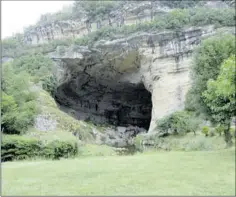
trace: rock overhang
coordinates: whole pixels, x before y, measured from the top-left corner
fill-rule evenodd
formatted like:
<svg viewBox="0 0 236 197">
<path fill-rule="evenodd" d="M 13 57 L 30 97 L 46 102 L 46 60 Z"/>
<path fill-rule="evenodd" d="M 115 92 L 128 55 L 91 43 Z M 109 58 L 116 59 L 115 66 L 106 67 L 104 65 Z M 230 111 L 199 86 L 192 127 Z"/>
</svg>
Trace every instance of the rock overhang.
<svg viewBox="0 0 236 197">
<path fill-rule="evenodd" d="M 107 93 L 106 101 L 114 99 L 114 95 L 118 98 L 118 94 L 125 95 L 125 91 L 120 91 L 126 88 L 133 92 L 137 90 L 141 92 L 145 90 L 150 102 L 149 108 L 152 111 L 148 117 L 152 118 L 152 123 L 170 112 L 175 110 L 182 109 L 185 94 L 190 80 L 188 76 L 189 67 L 191 63 L 191 54 L 193 50 L 204 38 L 215 34 L 215 30 L 213 26 L 207 26 L 205 27 L 194 27 L 178 31 L 170 31 L 146 33 L 136 33 L 126 37 L 114 40 L 101 40 L 96 42 L 89 46 L 79 46 L 67 49 L 65 54 L 61 56 L 57 54 L 50 54 L 55 60 L 59 60 L 63 73 L 58 88 L 58 92 L 62 92 L 62 88 L 67 89 L 67 95 L 80 92 L 87 90 L 93 90 L 93 98 L 86 96 L 86 100 L 96 100 L 101 101 L 101 95 L 98 99 L 99 92 Z M 103 103 L 102 107 L 108 111 L 115 106 L 110 106 Z M 96 122 L 107 122 L 100 116 Z M 162 105 L 158 103 L 163 98 L 167 103 Z M 95 102 L 92 107 L 96 110 L 98 107 Z M 65 93 L 64 98 L 58 100 L 68 100 Z M 84 83 L 86 87 L 81 90 Z M 180 94 L 180 96 L 172 96 Z M 58 99 L 60 94 L 57 94 Z M 85 113 L 90 113 L 89 110 Z M 82 110 L 78 108 L 77 111 Z"/>
</svg>

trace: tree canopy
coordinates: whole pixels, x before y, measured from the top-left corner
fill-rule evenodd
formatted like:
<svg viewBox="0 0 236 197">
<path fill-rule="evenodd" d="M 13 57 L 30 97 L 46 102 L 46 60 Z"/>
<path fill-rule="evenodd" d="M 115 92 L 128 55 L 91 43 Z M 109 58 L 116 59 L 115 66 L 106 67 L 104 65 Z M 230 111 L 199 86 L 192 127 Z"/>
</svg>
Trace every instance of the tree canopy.
<svg viewBox="0 0 236 197">
<path fill-rule="evenodd" d="M 233 55 L 226 60 L 225 60 L 221 66 L 220 70 L 220 74 L 218 76 L 216 80 L 210 79 L 207 83 L 207 88 L 208 89 L 203 92 L 203 97 L 205 104 L 209 107 L 213 120 L 219 123 L 225 127 L 224 129 L 226 140 L 230 145 L 232 143 L 230 139 L 231 137 L 229 131 L 230 122 L 232 117 L 235 116 L 236 112 L 236 94 L 235 90 L 236 80 L 235 55 L 234 57 Z"/>
<path fill-rule="evenodd" d="M 1 89 L 2 96 L 1 121 L 1 126 L 3 133 L 18 134 L 25 132 L 29 126 L 33 124 L 34 119 L 34 115 L 37 113 L 37 109 L 36 104 L 37 93 L 31 89 L 30 76 L 27 72 L 24 71 L 17 73 L 14 71 L 11 63 L 5 63 L 2 67 L 2 76 L 3 76 L 1 80 L 2 84 Z"/>
<path fill-rule="evenodd" d="M 204 40 L 196 51 L 194 58 L 193 65 L 191 69 L 192 86 L 186 97 L 186 109 L 189 110 L 196 111 L 198 114 L 203 113 L 207 117 L 211 119 L 209 107 L 205 103 L 202 94 L 207 88 L 207 80 L 211 79 L 215 80 L 219 74 L 220 70 L 220 67 L 224 60 L 228 58 L 233 54 L 235 54 L 235 40 L 234 36 L 230 35 L 218 36 L 217 36 Z"/>
</svg>

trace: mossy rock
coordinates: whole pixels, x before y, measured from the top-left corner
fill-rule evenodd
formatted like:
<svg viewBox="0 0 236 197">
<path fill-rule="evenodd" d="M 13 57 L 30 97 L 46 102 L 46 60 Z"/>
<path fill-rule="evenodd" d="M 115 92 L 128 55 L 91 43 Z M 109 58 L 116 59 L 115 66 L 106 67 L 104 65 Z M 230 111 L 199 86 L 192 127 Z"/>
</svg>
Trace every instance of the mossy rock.
<svg viewBox="0 0 236 197">
<path fill-rule="evenodd" d="M 92 124 L 93 123 L 88 123 L 84 121 L 77 120 L 71 115 L 66 113 L 61 110 L 60 110 L 55 101 L 50 95 L 50 94 L 45 91 L 41 89 L 40 90 L 38 101 L 38 106 L 40 110 L 40 115 L 47 115 L 47 117 L 57 122 L 56 127 L 52 130 L 54 131 L 47 131 L 50 132 L 61 131 L 66 132 L 75 133 L 79 134 L 81 140 L 86 141 L 90 141 L 90 142 L 95 140 L 95 136 L 93 134 L 93 129 L 94 129 L 99 132 L 103 132 L 104 128 L 100 126 L 98 127 Z"/>
</svg>

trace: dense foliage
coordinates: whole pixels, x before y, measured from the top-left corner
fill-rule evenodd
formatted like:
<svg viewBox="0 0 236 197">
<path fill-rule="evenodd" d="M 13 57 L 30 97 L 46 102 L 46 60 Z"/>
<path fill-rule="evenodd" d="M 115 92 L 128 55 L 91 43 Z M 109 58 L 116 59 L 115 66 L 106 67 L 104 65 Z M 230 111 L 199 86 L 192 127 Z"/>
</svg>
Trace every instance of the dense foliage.
<svg viewBox="0 0 236 197">
<path fill-rule="evenodd" d="M 206 136 L 208 136 L 209 132 L 209 127 L 207 126 L 203 126 L 201 132 Z"/>
<path fill-rule="evenodd" d="M 63 157 L 66 158 L 75 156 L 78 152 L 78 147 L 76 142 L 74 141 L 57 141 L 57 140 L 46 143 L 43 143 L 42 141 L 34 139 L 21 136 L 13 135 L 3 135 L 3 137 L 1 145 L 1 160 L 4 161 L 20 160 L 41 157 L 39 158 L 58 159 Z"/>
<path fill-rule="evenodd" d="M 28 127 L 33 124 L 34 116 L 37 112 L 36 102 L 37 94 L 31 87 L 30 81 L 30 77 L 28 73 L 24 71 L 17 73 L 13 68 L 11 63 L 7 63 L 2 66 L 1 92 L 2 94 L 1 118 L 1 127 L 3 132 L 8 133 L 21 133 L 27 130 Z"/>
<path fill-rule="evenodd" d="M 87 15 L 90 21 L 95 21 L 107 19 L 109 17 L 109 13 L 113 10 L 117 9 L 120 3 L 122 2 L 116 1 L 83 1 L 79 0 L 81 1 L 75 1 L 73 7 L 73 11 L 72 15 L 77 16 L 80 14 L 81 10 L 82 9 L 86 11 L 86 15 Z"/>
<path fill-rule="evenodd" d="M 202 93 L 207 89 L 207 81 L 210 79 L 216 79 L 220 71 L 220 67 L 223 61 L 229 57 L 230 55 L 235 54 L 235 40 L 234 36 L 230 35 L 223 36 L 216 36 L 208 39 L 202 42 L 202 43 L 196 51 L 193 63 L 192 70 L 192 80 L 193 82 L 192 87 L 188 93 L 186 99 L 186 109 L 190 110 L 195 111 L 199 114 L 202 113 L 206 114 L 206 118 L 210 118 L 209 113 L 210 115 L 209 107 L 205 103 L 203 99 Z"/>
<path fill-rule="evenodd" d="M 172 133 L 175 134 L 185 134 L 189 132 L 193 132 L 195 133 L 198 128 L 199 122 L 199 120 L 191 115 L 191 114 L 184 111 L 177 111 L 157 121 L 157 130 L 165 135 L 168 134 Z"/>
<path fill-rule="evenodd" d="M 38 110 L 36 105 L 37 93 L 34 89 L 34 84 L 41 82 L 44 89 L 53 94 L 56 84 L 55 78 L 52 74 L 52 70 L 53 66 L 52 60 L 40 54 L 34 55 L 28 55 L 17 58 L 13 61 L 3 64 L 2 69 L 1 89 L 2 93 L 2 105 L 1 116 L 2 114 L 1 124 L 3 132 L 8 133 L 22 133 L 26 131 L 28 127 L 33 124 L 34 116 L 37 114 Z"/>
<path fill-rule="evenodd" d="M 236 79 L 235 56 L 232 55 L 231 57 L 224 61 L 220 69 L 220 72 L 216 80 L 210 79 L 207 83 L 207 88 L 208 89 L 203 92 L 203 96 L 204 102 L 206 105 L 210 110 L 211 116 L 215 122 L 217 122 L 224 126 L 224 131 L 226 140 L 229 144 L 233 142 L 231 142 L 230 125 L 231 119 L 236 113 L 236 94 L 235 89 Z"/>
<path fill-rule="evenodd" d="M 186 109 L 194 111 L 198 114 L 203 114 L 205 118 L 209 120 L 214 124 L 218 124 L 222 125 L 224 129 L 225 139 L 228 145 L 232 144 L 230 132 L 230 123 L 231 119 L 235 114 L 236 110 L 235 109 L 235 59 L 229 56 L 235 55 L 235 40 L 234 36 L 230 35 L 226 35 L 220 37 L 218 36 L 205 40 L 200 46 L 197 50 L 195 55 L 194 62 L 192 69 L 192 79 L 193 83 L 191 88 L 186 97 Z"/>
<path fill-rule="evenodd" d="M 34 82 L 36 83 L 40 81 L 40 79 L 47 77 L 48 75 L 52 73 L 53 65 L 53 61 L 49 58 L 45 56 L 43 54 L 37 53 L 39 54 L 32 55 L 28 55 L 22 56 L 18 58 L 13 61 L 14 70 L 17 72 L 27 71 L 33 78 Z"/>
</svg>

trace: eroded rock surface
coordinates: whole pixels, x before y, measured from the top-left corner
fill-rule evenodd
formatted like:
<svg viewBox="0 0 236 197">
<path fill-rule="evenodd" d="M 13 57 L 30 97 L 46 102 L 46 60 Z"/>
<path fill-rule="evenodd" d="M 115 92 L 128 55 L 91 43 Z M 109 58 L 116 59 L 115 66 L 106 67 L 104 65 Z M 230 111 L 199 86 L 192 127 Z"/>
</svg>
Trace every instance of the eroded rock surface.
<svg viewBox="0 0 236 197">
<path fill-rule="evenodd" d="M 78 119 L 89 120 L 95 123 L 105 123 L 117 126 L 122 126 L 135 125 L 147 129 L 151 132 L 155 127 L 156 120 L 174 111 L 183 109 L 185 95 L 190 85 L 189 70 L 191 64 L 193 48 L 200 43 L 202 39 L 215 34 L 215 29 L 211 26 L 186 29 L 180 32 L 167 31 L 163 32 L 143 33 L 138 33 L 119 39 L 110 41 L 100 40 L 90 47 L 76 47 L 66 49 L 66 53 L 62 56 L 56 52 L 49 54 L 53 59 L 58 62 L 59 67 L 58 72 L 58 77 L 59 83 L 55 97 L 56 101 L 61 105 L 62 109 L 70 108 L 76 111 L 75 115 Z"/>
<path fill-rule="evenodd" d="M 88 34 L 101 28 L 107 26 L 117 27 L 118 28 L 124 25 L 130 25 L 152 20 L 153 16 L 159 13 L 164 13 L 170 11 L 171 9 L 167 7 L 162 5 L 159 1 L 120 1 L 117 6 L 112 9 L 108 12 L 100 19 L 92 17 L 81 7 L 78 11 L 79 16 L 73 19 L 67 20 L 57 21 L 51 22 L 44 24 L 39 24 L 25 31 L 24 36 L 24 42 L 28 44 L 40 44 L 49 42 L 53 40 L 69 38 L 73 37 L 78 38 Z"/>
<path fill-rule="evenodd" d="M 166 13 L 172 10 L 174 8 L 169 4 L 165 4 L 163 0 L 157 0 L 153 1 L 116 1 L 118 2 L 117 6 L 114 6 L 111 10 L 106 13 L 103 13 L 103 16 L 91 16 L 82 6 L 77 12 L 77 16 L 70 19 L 66 20 L 47 21 L 42 23 L 38 23 L 37 25 L 27 29 L 24 33 L 24 42 L 28 44 L 38 44 L 47 43 L 53 40 L 57 40 L 69 38 L 78 38 L 88 34 L 88 33 L 99 30 L 103 27 L 110 26 L 118 28 L 127 25 L 131 25 L 138 24 L 143 22 L 150 21 L 157 15 L 162 13 Z M 203 6 L 211 8 L 225 8 L 230 6 L 234 7 L 235 1 L 202 1 L 198 6 L 202 7 Z"/>
</svg>

